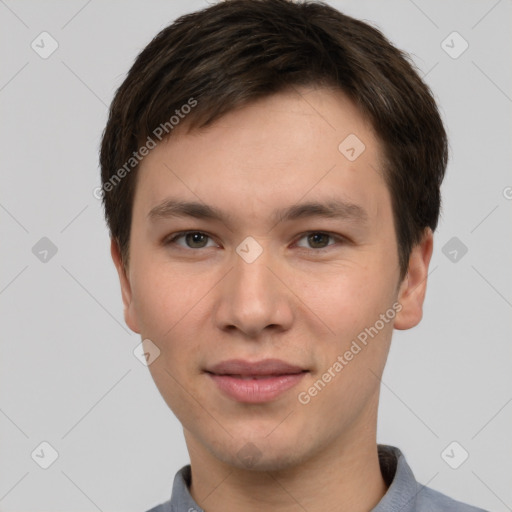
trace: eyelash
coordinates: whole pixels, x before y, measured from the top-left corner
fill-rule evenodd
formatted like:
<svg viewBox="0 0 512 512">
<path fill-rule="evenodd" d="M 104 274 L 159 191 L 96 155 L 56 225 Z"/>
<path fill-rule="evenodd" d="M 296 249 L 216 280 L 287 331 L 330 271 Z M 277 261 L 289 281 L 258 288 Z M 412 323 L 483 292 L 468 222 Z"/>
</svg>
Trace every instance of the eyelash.
<svg viewBox="0 0 512 512">
<path fill-rule="evenodd" d="M 176 240 L 189 234 L 197 234 L 206 235 L 209 239 L 213 239 L 213 237 L 207 233 L 202 231 L 182 231 L 164 239 L 163 243 L 165 246 L 176 245 Z M 344 237 L 329 232 L 321 231 L 309 231 L 301 234 L 297 240 L 298 241 L 307 236 L 314 234 L 326 235 L 339 243 L 346 243 L 348 240 Z M 327 250 L 335 244 L 329 244 L 325 247 L 319 248 L 314 248 L 298 247 L 301 249 L 305 249 L 313 251 L 317 253 L 322 252 Z M 209 248 L 208 247 L 192 248 L 188 247 L 179 247 L 183 249 L 196 250 Z"/>
</svg>

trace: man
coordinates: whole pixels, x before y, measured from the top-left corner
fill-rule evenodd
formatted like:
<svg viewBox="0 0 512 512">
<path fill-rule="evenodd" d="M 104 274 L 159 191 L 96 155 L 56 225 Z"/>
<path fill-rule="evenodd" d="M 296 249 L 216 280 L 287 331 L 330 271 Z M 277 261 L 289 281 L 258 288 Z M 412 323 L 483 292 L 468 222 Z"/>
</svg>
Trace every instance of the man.
<svg viewBox="0 0 512 512">
<path fill-rule="evenodd" d="M 275 511 L 478 511 L 417 483 L 399 448 L 376 445 L 379 388 L 394 329 L 409 329 L 420 322 L 440 203 L 440 188 L 447 162 L 446 134 L 433 97 L 403 54 L 389 43 L 379 31 L 322 3 L 294 3 L 283 0 L 231 0 L 182 17 L 158 34 L 140 54 L 113 100 L 101 147 L 103 202 L 112 240 L 112 256 L 119 274 L 127 325 L 142 337 L 149 368 L 161 395 L 182 424 L 191 462 L 176 474 L 171 499 L 151 512 L 204 510 L 211 512 L 270 510 Z"/>
</svg>

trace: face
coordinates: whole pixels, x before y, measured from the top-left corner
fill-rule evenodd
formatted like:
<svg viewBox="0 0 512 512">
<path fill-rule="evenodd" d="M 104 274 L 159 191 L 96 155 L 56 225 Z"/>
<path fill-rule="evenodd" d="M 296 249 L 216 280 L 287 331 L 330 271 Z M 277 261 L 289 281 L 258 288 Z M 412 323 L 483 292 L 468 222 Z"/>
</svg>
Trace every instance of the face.
<svg viewBox="0 0 512 512">
<path fill-rule="evenodd" d="M 131 231 L 129 268 L 123 269 L 116 244 L 112 243 L 112 254 L 120 276 L 127 324 L 161 352 L 148 367 L 162 396 L 183 425 L 189 450 L 239 468 L 284 469 L 374 435 L 380 379 L 386 360 L 393 328 L 407 329 L 419 322 L 431 249 L 431 233 L 412 252 L 408 277 L 400 283 L 397 246 L 390 195 L 382 175 L 379 140 L 354 106 L 340 91 L 305 88 L 268 97 L 228 114 L 204 130 L 175 134 L 150 152 L 138 170 Z"/>
</svg>

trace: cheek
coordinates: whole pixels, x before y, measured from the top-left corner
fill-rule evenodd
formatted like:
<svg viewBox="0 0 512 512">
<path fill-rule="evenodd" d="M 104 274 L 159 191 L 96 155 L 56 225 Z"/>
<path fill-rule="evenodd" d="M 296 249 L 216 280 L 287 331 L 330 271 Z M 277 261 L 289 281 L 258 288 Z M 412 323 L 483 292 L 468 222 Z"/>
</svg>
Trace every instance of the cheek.
<svg viewBox="0 0 512 512">
<path fill-rule="evenodd" d="M 199 395 L 195 387 L 197 383 L 192 377 L 197 371 L 197 356 L 200 352 L 201 346 L 200 340 L 205 338 L 199 334 L 204 327 L 204 319 L 199 318 L 202 303 L 201 298 L 207 293 L 204 289 L 208 283 L 204 280 L 198 280 L 175 271 L 170 271 L 164 267 L 154 268 L 146 266 L 134 288 L 134 304 L 143 339 L 149 339 L 160 349 L 160 354 L 149 367 L 150 372 L 155 383 L 165 401 L 178 417 L 185 421 L 196 414 L 200 415 L 200 411 L 195 411 L 194 401 L 189 397 Z"/>
<path fill-rule="evenodd" d="M 318 316 L 341 339 L 354 334 L 359 330 L 367 326 L 368 322 L 374 323 L 391 305 L 393 301 L 391 276 L 386 276 L 386 270 L 382 264 L 377 261 L 369 264 L 353 264 L 340 266 L 328 272 L 314 276 L 311 274 L 303 275 L 300 281 L 295 280 L 296 289 L 300 290 L 300 297 L 310 310 Z"/>
<path fill-rule="evenodd" d="M 317 408 L 337 404 L 332 412 L 335 416 L 339 413 L 359 407 L 375 390 L 387 357 L 392 331 L 393 320 L 395 311 L 390 309 L 394 301 L 392 278 L 385 270 L 384 261 L 380 265 L 377 261 L 369 265 L 340 269 L 313 285 L 310 280 L 305 284 L 308 307 L 328 326 L 331 333 L 324 336 L 317 336 L 315 340 L 315 352 L 318 364 L 318 372 L 314 379 L 321 378 L 330 369 L 331 373 L 324 378 L 329 381 L 325 390 L 318 395 Z M 390 311 L 385 323 L 380 317 Z M 342 358 L 341 364 L 338 357 Z"/>
<path fill-rule="evenodd" d="M 135 282 L 133 288 L 133 298 L 135 311 L 140 323 L 143 335 L 152 335 L 158 338 L 166 337 L 182 319 L 186 317 L 198 299 L 199 292 L 196 281 L 192 279 L 188 279 L 175 270 L 171 270 L 168 266 L 157 265 L 148 261 L 137 268 Z"/>
<path fill-rule="evenodd" d="M 219 280 L 217 274 L 206 272 L 200 275 L 189 272 L 181 272 L 176 266 L 152 264 L 149 263 L 140 268 L 133 291 L 134 305 L 142 336 L 151 340 L 160 349 L 160 356 L 154 363 L 155 367 L 152 371 L 159 372 L 158 378 L 164 381 L 169 379 L 169 375 L 163 375 L 164 368 L 181 382 L 197 371 L 197 357 L 204 349 L 205 329 L 211 334 L 212 327 L 206 323 L 213 317 L 209 313 L 209 293 Z"/>
</svg>

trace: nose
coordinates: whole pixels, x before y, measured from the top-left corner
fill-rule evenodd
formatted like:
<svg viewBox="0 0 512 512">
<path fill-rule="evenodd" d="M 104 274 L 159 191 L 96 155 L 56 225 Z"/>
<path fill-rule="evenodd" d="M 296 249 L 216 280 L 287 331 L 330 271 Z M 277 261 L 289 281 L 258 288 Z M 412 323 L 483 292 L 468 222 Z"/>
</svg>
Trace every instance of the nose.
<svg viewBox="0 0 512 512">
<path fill-rule="evenodd" d="M 219 295 L 215 315 L 216 324 L 221 330 L 239 331 L 249 338 L 258 338 L 267 331 L 280 332 L 289 329 L 293 321 L 292 293 L 286 286 L 278 263 L 271 256 L 268 250 L 263 250 L 262 254 L 254 261 L 250 263 L 246 261 L 235 252 L 232 259 L 233 267 L 222 281 L 217 291 Z"/>
</svg>

